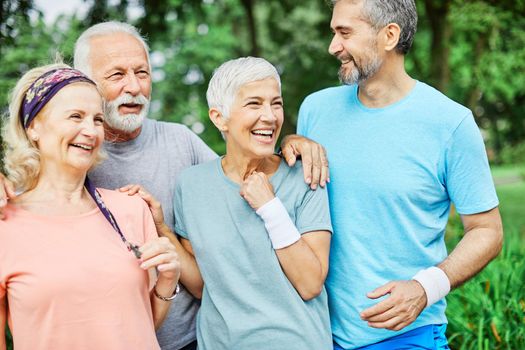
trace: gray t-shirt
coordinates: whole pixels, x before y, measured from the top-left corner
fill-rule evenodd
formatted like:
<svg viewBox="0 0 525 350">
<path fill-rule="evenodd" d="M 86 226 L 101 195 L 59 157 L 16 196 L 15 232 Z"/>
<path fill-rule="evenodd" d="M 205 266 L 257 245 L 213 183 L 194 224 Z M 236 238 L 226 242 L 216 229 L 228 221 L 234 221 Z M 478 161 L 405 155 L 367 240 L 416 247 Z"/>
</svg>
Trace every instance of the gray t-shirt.
<svg viewBox="0 0 525 350">
<path fill-rule="evenodd" d="M 303 350 L 307 349 L 324 350 L 333 349 L 325 288 L 317 298 L 304 302 L 282 270 L 265 228 L 263 221 L 239 194 L 240 187 L 225 176 L 219 159 L 184 170 L 180 176 L 175 195 L 176 232 L 190 241 L 204 281 L 204 287 L 201 306 L 197 319 L 197 334 L 199 350 Z M 327 192 L 322 187 L 313 192 L 304 182 L 301 162 L 289 168 L 283 160 L 277 171 L 270 179 L 275 191 L 301 234 L 312 231 L 323 230 L 331 231 Z"/>
<path fill-rule="evenodd" d="M 214 159 L 218 156 L 198 137 L 186 127 L 179 124 L 162 122 L 146 119 L 139 137 L 127 142 L 117 143 L 104 142 L 104 149 L 108 156 L 105 161 L 89 173 L 90 180 L 98 187 L 113 189 L 129 184 L 140 184 L 161 202 L 166 223 L 170 228 L 174 230 L 174 221 L 173 208 L 175 187 L 180 173 L 185 168 Z M 200 304 L 182 287 L 181 292 L 172 303 L 169 313 L 161 328 L 156 332 L 159 342 L 163 350 L 175 350 L 181 348 L 195 339 L 195 317 Z"/>
</svg>

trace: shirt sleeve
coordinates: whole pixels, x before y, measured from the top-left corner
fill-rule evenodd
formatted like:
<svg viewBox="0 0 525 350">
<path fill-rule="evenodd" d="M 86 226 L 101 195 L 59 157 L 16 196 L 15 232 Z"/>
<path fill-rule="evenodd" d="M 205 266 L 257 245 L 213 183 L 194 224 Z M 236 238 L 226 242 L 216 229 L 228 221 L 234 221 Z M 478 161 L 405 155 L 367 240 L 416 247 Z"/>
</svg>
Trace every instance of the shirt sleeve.
<svg viewBox="0 0 525 350">
<path fill-rule="evenodd" d="M 143 232 L 144 242 L 146 242 L 150 241 L 150 240 L 158 237 L 158 233 L 157 233 L 154 221 L 150 210 L 146 202 L 142 201 L 143 223 Z"/>
<path fill-rule="evenodd" d="M 195 165 L 216 159 L 218 156 L 214 151 L 203 142 L 201 138 L 191 131 L 192 130 L 187 129 L 189 137 L 193 157 L 192 164 Z"/>
<path fill-rule="evenodd" d="M 301 105 L 299 110 L 298 117 L 297 125 L 297 129 L 296 131 L 298 135 L 302 135 L 303 136 L 308 137 L 307 132 L 307 109 L 308 99 L 305 99 Z"/>
<path fill-rule="evenodd" d="M 177 234 L 186 239 L 189 239 L 186 230 L 183 213 L 182 191 L 181 184 L 183 179 L 179 179 L 179 181 L 176 186 L 175 192 L 174 205 L 175 227 L 176 234 Z"/>
<path fill-rule="evenodd" d="M 453 134 L 446 149 L 444 157 L 445 179 L 445 183 L 450 199 L 455 205 L 458 213 L 466 215 L 480 213 L 494 208 L 499 204 L 490 170 L 483 140 L 480 132 L 474 120 L 473 116 L 469 113 L 462 121 L 456 129 Z"/>
<path fill-rule="evenodd" d="M 333 232 L 332 228 L 329 207 L 328 197 L 326 188 L 319 187 L 315 190 L 311 190 L 307 185 L 308 189 L 299 208 L 296 211 L 296 226 L 300 233 L 302 234 L 313 231 L 328 231 Z"/>
</svg>

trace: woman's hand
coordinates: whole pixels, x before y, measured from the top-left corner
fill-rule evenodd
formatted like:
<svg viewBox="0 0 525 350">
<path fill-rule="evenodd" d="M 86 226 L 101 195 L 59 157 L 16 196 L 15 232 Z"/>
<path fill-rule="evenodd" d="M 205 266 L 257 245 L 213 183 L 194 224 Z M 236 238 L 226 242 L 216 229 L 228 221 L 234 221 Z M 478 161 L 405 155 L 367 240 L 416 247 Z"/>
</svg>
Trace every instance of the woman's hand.
<svg viewBox="0 0 525 350">
<path fill-rule="evenodd" d="M 254 210 L 257 210 L 275 197 L 273 187 L 269 181 L 267 175 L 262 172 L 254 172 L 246 177 L 246 178 L 241 185 L 240 192 L 241 197 L 243 197 Z"/>
<path fill-rule="evenodd" d="M 153 290 L 150 294 L 150 299 L 155 329 L 159 328 L 167 314 L 171 303 L 156 296 L 156 294 L 168 298 L 174 295 L 181 272 L 180 262 L 174 246 L 167 237 L 159 237 L 149 241 L 139 248 L 142 254 L 140 267 L 145 270 L 155 267 L 158 272 L 157 280 Z"/>
<path fill-rule="evenodd" d="M 140 266 L 142 269 L 147 270 L 150 268 L 155 267 L 159 273 L 157 284 L 162 281 L 167 287 L 171 284 L 174 290 L 175 286 L 179 279 L 181 271 L 178 254 L 176 252 L 175 247 L 167 237 L 159 237 L 147 242 L 139 248 L 142 254 L 141 259 L 142 262 Z"/>
<path fill-rule="evenodd" d="M 130 196 L 137 194 L 146 202 L 151 212 L 157 231 L 164 225 L 164 217 L 161 204 L 156 198 L 147 191 L 140 185 L 136 184 L 130 184 L 125 186 L 118 189 L 121 192 L 127 193 Z"/>
</svg>

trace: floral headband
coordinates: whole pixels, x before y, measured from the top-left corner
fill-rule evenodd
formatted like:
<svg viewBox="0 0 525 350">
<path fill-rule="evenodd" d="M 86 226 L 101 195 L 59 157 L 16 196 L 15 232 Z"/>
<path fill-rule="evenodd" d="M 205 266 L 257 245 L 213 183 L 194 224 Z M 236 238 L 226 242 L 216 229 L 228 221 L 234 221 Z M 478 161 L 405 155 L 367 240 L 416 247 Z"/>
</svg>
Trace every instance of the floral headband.
<svg viewBox="0 0 525 350">
<path fill-rule="evenodd" d="M 95 82 L 90 79 L 79 71 L 71 68 L 59 68 L 45 73 L 35 80 L 28 89 L 23 100 L 20 116 L 20 120 L 23 126 L 27 129 L 35 117 L 52 98 L 55 95 L 64 87 L 69 84 L 76 82 L 85 82 L 90 83 L 96 86 Z"/>
</svg>

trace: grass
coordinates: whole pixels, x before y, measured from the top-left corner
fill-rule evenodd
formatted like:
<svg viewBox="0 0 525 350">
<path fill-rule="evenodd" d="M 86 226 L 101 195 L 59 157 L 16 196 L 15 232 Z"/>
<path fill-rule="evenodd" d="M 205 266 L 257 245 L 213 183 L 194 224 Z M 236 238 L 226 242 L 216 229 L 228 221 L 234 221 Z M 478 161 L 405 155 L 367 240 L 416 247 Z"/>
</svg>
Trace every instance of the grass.
<svg viewBox="0 0 525 350">
<path fill-rule="evenodd" d="M 509 164 L 511 165 L 496 166 L 492 166 L 492 174 L 495 179 L 509 177 L 518 177 L 525 173 L 525 164 Z"/>
<path fill-rule="evenodd" d="M 460 288 L 452 292 L 447 298 L 448 305 L 447 314 L 449 321 L 448 335 L 451 348 L 463 350 L 472 349 L 525 349 L 525 292 L 523 283 L 525 279 L 525 251 L 523 247 L 521 235 L 516 232 L 509 232 L 506 236 L 503 250 L 499 257 L 495 260 L 476 277 Z"/>
<path fill-rule="evenodd" d="M 12 338 L 8 328 L 6 328 L 6 336 L 7 350 L 12 350 L 13 348 Z"/>
<path fill-rule="evenodd" d="M 524 237 L 525 229 L 525 181 L 520 181 L 522 182 L 498 186 L 497 190 L 500 201 L 500 209 L 504 226 L 510 235 L 513 231 L 521 232 L 523 238 Z"/>
<path fill-rule="evenodd" d="M 525 181 L 519 181 L 512 183 L 498 186 L 497 190 L 500 201 L 500 210 L 503 221 L 505 236 L 503 252 L 477 276 L 460 288 L 453 291 L 447 298 L 448 305 L 447 314 L 449 325 L 447 332 L 451 348 L 461 350 L 525 349 L 525 246 L 523 242 L 525 235 Z M 452 249 L 462 236 L 462 228 L 458 216 L 450 220 L 447 230 L 447 245 Z M 503 167 L 494 169 L 493 174 L 495 178 L 502 177 L 512 177 L 517 173 L 524 170 L 519 167 Z"/>
</svg>

